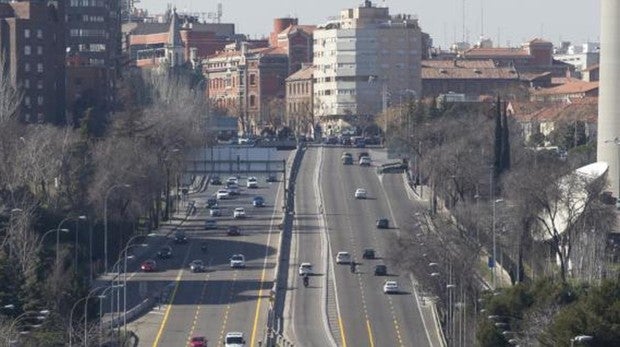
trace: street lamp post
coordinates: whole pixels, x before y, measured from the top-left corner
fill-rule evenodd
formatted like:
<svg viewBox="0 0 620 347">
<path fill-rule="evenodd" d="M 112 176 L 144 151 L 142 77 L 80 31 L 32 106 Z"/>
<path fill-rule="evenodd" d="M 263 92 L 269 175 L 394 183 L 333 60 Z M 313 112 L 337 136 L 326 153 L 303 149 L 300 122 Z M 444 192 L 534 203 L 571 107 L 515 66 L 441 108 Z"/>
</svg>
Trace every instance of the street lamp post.
<svg viewBox="0 0 620 347">
<path fill-rule="evenodd" d="M 102 314 L 103 308 L 103 300 L 105 300 L 106 296 L 106 292 L 110 289 L 116 288 L 114 286 L 110 286 L 106 288 L 105 288 L 99 296 L 98 294 L 99 302 L 99 329 L 100 341 L 103 337 L 103 318 Z M 111 299 L 112 301 L 112 296 Z"/>
<path fill-rule="evenodd" d="M 119 188 L 129 188 L 132 186 L 128 184 L 117 184 L 110 187 L 107 191 L 105 195 L 104 204 L 104 273 L 108 274 L 107 273 L 108 267 L 108 234 L 107 229 L 108 231 L 107 224 L 107 203 L 109 196 L 114 189 Z"/>
<path fill-rule="evenodd" d="M 496 256 L 496 204 L 504 201 L 501 199 L 493 199 L 492 220 L 492 273 L 492 277 L 493 289 L 496 290 Z"/>
<path fill-rule="evenodd" d="M 59 255 L 60 231 L 63 224 L 68 221 L 73 219 L 80 220 L 86 220 L 86 216 L 82 215 L 75 217 L 67 217 L 62 220 L 61 221 L 58 225 L 56 229 L 57 230 L 56 235 L 56 266 L 60 265 L 59 264 Z"/>
<path fill-rule="evenodd" d="M 76 301 L 73 306 L 70 312 L 69 323 L 70 321 L 69 338 L 69 346 L 71 347 L 73 342 L 73 314 L 76 307 L 83 301 L 85 301 L 85 307 L 84 305 L 85 313 L 85 325 L 87 323 L 86 312 L 87 307 L 88 299 L 91 298 L 94 293 L 101 289 L 113 287 L 115 286 L 100 286 L 93 289 L 84 297 Z M 84 326 L 85 332 L 85 337 L 84 344 L 86 347 L 87 337 L 87 329 L 86 325 Z"/>
<path fill-rule="evenodd" d="M 36 314 L 35 318 L 40 321 L 42 321 L 46 319 L 50 313 L 50 310 L 31 311 L 27 311 L 23 313 L 14 319 L 11 323 L 9 327 L 7 336 L 6 341 L 6 346 L 11 346 L 13 342 L 17 342 L 11 339 L 12 332 L 18 323 L 22 321 L 30 315 Z"/>
</svg>

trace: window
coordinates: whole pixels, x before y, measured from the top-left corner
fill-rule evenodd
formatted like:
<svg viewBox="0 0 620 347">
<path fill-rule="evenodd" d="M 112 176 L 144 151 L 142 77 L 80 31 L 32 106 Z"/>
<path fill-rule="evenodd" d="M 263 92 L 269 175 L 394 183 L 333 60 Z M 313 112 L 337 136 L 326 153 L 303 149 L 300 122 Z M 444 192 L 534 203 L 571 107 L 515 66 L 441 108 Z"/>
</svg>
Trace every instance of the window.
<svg viewBox="0 0 620 347">
<path fill-rule="evenodd" d="M 42 39 L 43 37 L 43 31 L 41 29 L 37 29 L 37 37 L 38 39 Z"/>
<path fill-rule="evenodd" d="M 44 100 L 43 96 L 39 96 L 38 98 L 37 96 L 37 104 L 40 106 L 42 106 L 44 102 Z"/>
<path fill-rule="evenodd" d="M 31 70 L 30 63 L 26 63 L 25 62 L 24 67 L 25 72 L 30 72 Z"/>
<path fill-rule="evenodd" d="M 42 55 L 43 53 L 43 47 L 41 46 L 37 46 L 37 55 Z"/>
<path fill-rule="evenodd" d="M 42 90 L 43 88 L 43 81 L 41 80 L 37 80 L 37 89 Z"/>
<path fill-rule="evenodd" d="M 25 89 L 29 89 L 30 87 L 30 80 L 28 79 L 24 79 L 24 87 Z"/>
<path fill-rule="evenodd" d="M 44 69 L 43 68 L 43 64 L 41 63 L 37 63 L 37 72 L 39 73 L 43 73 Z"/>
<path fill-rule="evenodd" d="M 250 74 L 250 85 L 256 85 L 256 75 L 252 74 Z"/>
<path fill-rule="evenodd" d="M 251 95 L 250 98 L 250 106 L 252 107 L 256 106 L 256 97 L 255 95 Z"/>
<path fill-rule="evenodd" d="M 27 45 L 25 46 L 24 47 L 24 55 L 29 56 L 31 53 L 31 46 Z"/>
<path fill-rule="evenodd" d="M 30 29 L 24 29 L 24 38 L 30 38 Z"/>
<path fill-rule="evenodd" d="M 31 104 L 31 100 L 29 96 L 25 96 L 24 99 L 24 103 L 27 108 L 30 108 Z"/>
</svg>

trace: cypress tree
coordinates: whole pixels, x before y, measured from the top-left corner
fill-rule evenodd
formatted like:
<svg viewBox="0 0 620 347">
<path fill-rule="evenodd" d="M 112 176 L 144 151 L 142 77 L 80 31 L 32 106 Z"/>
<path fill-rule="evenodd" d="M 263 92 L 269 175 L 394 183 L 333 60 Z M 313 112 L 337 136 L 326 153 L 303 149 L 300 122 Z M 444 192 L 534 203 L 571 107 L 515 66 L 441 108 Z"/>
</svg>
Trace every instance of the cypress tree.
<svg viewBox="0 0 620 347">
<path fill-rule="evenodd" d="M 502 108 L 502 121 L 503 125 L 502 130 L 502 156 L 501 160 L 502 164 L 501 171 L 509 170 L 511 165 L 510 151 L 509 134 L 509 126 L 507 118 L 507 109 L 506 111 L 507 106 L 504 101 Z"/>
<path fill-rule="evenodd" d="M 500 97 L 498 94 L 496 103 L 495 126 L 494 156 L 494 174 L 496 178 L 501 172 L 503 163 L 502 162 L 502 140 L 503 136 L 501 117 L 501 102 Z"/>
</svg>

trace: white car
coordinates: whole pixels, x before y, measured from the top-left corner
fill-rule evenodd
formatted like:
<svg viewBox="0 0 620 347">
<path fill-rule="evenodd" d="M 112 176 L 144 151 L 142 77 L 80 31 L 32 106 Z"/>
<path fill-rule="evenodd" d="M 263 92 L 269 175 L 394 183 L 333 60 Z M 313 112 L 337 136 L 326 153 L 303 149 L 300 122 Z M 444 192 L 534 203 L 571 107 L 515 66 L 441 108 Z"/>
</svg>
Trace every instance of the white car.
<svg viewBox="0 0 620 347">
<path fill-rule="evenodd" d="M 300 264 L 298 272 L 300 276 L 307 275 L 312 275 L 313 273 L 313 268 L 311 263 L 306 262 Z"/>
<path fill-rule="evenodd" d="M 209 213 L 211 217 L 216 217 L 221 216 L 222 212 L 220 208 L 218 206 L 214 206 L 210 208 Z"/>
<path fill-rule="evenodd" d="M 232 177 L 228 177 L 226 182 L 228 183 L 226 184 L 238 184 L 238 178 L 234 176 L 230 176 Z"/>
<path fill-rule="evenodd" d="M 228 332 L 225 337 L 224 344 L 225 347 L 241 347 L 245 346 L 245 342 L 243 333 L 239 332 Z"/>
<path fill-rule="evenodd" d="M 359 188 L 355 191 L 355 193 L 354 195 L 356 199 L 366 199 L 367 197 L 367 193 L 366 189 L 360 188 Z"/>
<path fill-rule="evenodd" d="M 397 282 L 395 281 L 386 281 L 383 286 L 383 291 L 385 294 L 398 293 L 399 291 L 399 287 Z"/>
<path fill-rule="evenodd" d="M 229 191 L 226 189 L 221 189 L 216 192 L 216 197 L 218 200 L 227 199 L 229 196 Z"/>
<path fill-rule="evenodd" d="M 371 158 L 367 156 L 364 156 L 360 158 L 359 163 L 360 166 L 370 166 L 371 164 Z"/>
<path fill-rule="evenodd" d="M 240 254 L 236 254 L 230 257 L 230 267 L 233 268 L 244 268 L 245 266 L 245 259 L 244 255 Z"/>
<path fill-rule="evenodd" d="M 247 180 L 246 187 L 249 188 L 258 188 L 258 181 L 256 177 L 249 177 Z"/>
<path fill-rule="evenodd" d="M 233 218 L 238 219 L 247 217 L 246 216 L 245 209 L 242 207 L 238 207 L 234 209 L 233 214 Z"/>
<path fill-rule="evenodd" d="M 342 251 L 337 253 L 336 262 L 338 264 L 349 264 L 351 261 L 351 257 L 349 253 L 347 252 Z"/>
</svg>

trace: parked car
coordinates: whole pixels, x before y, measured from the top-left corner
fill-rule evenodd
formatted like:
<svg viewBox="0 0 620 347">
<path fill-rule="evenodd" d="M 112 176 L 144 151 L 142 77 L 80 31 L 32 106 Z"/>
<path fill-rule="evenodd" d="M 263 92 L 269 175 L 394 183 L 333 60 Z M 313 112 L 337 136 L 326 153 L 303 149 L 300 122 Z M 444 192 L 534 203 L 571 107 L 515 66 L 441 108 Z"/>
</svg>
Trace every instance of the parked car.
<svg viewBox="0 0 620 347">
<path fill-rule="evenodd" d="M 354 195 L 356 199 L 366 199 L 367 197 L 367 193 L 366 189 L 360 188 L 359 188 L 355 191 L 355 193 Z"/>
<path fill-rule="evenodd" d="M 232 255 L 230 259 L 230 267 L 233 268 L 244 268 L 245 266 L 245 258 L 243 254 L 234 254 L 236 255 Z"/>
<path fill-rule="evenodd" d="M 250 177 L 247 179 L 246 186 L 247 188 L 251 188 L 252 189 L 258 188 L 258 182 L 256 177 Z"/>
<path fill-rule="evenodd" d="M 214 217 L 221 216 L 222 212 L 219 206 L 214 206 L 210 208 L 209 213 L 211 217 Z"/>
<path fill-rule="evenodd" d="M 147 260 L 143 262 L 142 261 L 140 268 L 143 272 L 152 272 L 156 271 L 156 262 L 153 260 Z"/>
<path fill-rule="evenodd" d="M 370 248 L 366 248 L 368 249 L 364 249 L 362 257 L 364 258 L 362 259 L 374 259 L 375 257 L 375 253 L 374 249 Z"/>
<path fill-rule="evenodd" d="M 219 176 L 215 176 L 211 177 L 210 183 L 213 185 L 220 185 L 222 184 L 221 180 Z"/>
<path fill-rule="evenodd" d="M 379 229 L 385 229 L 389 228 L 389 220 L 386 218 L 381 217 L 376 220 L 376 227 Z"/>
<path fill-rule="evenodd" d="M 219 200 L 221 200 L 229 198 L 230 195 L 228 190 L 226 189 L 219 189 L 216 194 L 216 198 Z"/>
<path fill-rule="evenodd" d="M 389 294 L 398 293 L 399 291 L 399 286 L 397 282 L 395 281 L 386 281 L 383 286 L 383 291 L 385 294 Z"/>
<path fill-rule="evenodd" d="M 214 219 L 206 219 L 204 229 L 206 230 L 210 230 L 217 229 L 217 221 Z"/>
<path fill-rule="evenodd" d="M 227 235 L 230 236 L 239 236 L 241 235 L 239 227 L 233 225 L 228 227 Z"/>
<path fill-rule="evenodd" d="M 207 343 L 208 343 L 207 339 L 203 336 L 195 336 L 191 338 L 189 343 L 189 347 L 207 347 Z"/>
<path fill-rule="evenodd" d="M 158 259 L 167 259 L 172 257 L 172 248 L 169 246 L 164 246 L 159 249 L 156 254 Z"/>
<path fill-rule="evenodd" d="M 180 230 L 178 230 L 174 235 L 174 242 L 178 244 L 188 243 L 186 242 L 188 241 L 184 231 Z"/>
<path fill-rule="evenodd" d="M 342 251 L 337 253 L 336 262 L 338 264 L 349 264 L 351 261 L 351 255 L 347 252 Z"/>
<path fill-rule="evenodd" d="M 189 266 L 191 271 L 195 273 L 198 272 L 202 272 L 206 271 L 206 266 L 205 266 L 203 261 L 198 259 L 196 259 L 191 262 Z"/>
<path fill-rule="evenodd" d="M 312 275 L 313 273 L 313 269 L 312 264 L 308 262 L 303 262 L 305 263 L 301 263 L 299 267 L 298 272 L 300 276 L 307 275 Z"/>
<path fill-rule="evenodd" d="M 245 218 L 246 216 L 245 209 L 242 207 L 238 207 L 234 209 L 233 214 L 233 218 L 238 219 Z"/>
<path fill-rule="evenodd" d="M 375 266 L 374 273 L 375 276 L 386 276 L 387 274 L 387 266 L 382 264 L 380 264 Z"/>
<path fill-rule="evenodd" d="M 264 198 L 261 196 L 255 196 L 252 201 L 252 205 L 255 207 L 263 207 L 265 203 Z"/>
</svg>

